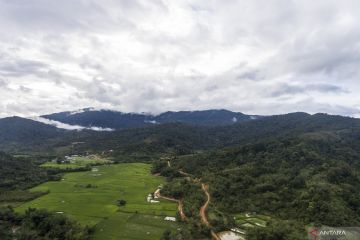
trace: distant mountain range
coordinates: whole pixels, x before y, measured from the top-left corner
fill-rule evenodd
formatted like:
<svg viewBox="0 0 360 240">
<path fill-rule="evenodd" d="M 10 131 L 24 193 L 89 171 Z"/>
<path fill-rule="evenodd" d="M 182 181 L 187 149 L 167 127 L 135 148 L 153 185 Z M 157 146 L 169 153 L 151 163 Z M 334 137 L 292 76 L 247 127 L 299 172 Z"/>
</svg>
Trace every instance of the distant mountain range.
<svg viewBox="0 0 360 240">
<path fill-rule="evenodd" d="M 63 112 L 40 116 L 43 118 L 71 125 L 77 125 L 85 127 L 96 127 L 116 129 L 121 129 L 143 127 L 156 124 L 173 123 L 182 123 L 194 125 L 211 126 L 215 126 L 230 125 L 239 122 L 252 120 L 261 117 L 259 116 L 248 115 L 238 112 L 234 112 L 226 110 L 215 110 L 193 111 L 180 111 L 176 112 L 170 111 L 155 115 L 140 113 L 126 113 L 108 110 L 96 110 L 89 108 L 73 112 Z"/>
<path fill-rule="evenodd" d="M 32 149 L 43 148 L 44 143 L 59 142 L 59 139 L 73 139 L 80 135 L 94 135 L 92 130 L 99 131 L 122 130 L 126 129 L 141 128 L 153 126 L 153 127 L 171 123 L 179 123 L 194 126 L 225 126 L 232 125 L 239 122 L 249 121 L 261 117 L 223 110 L 188 111 L 172 112 L 166 112 L 158 115 L 154 115 L 142 113 L 126 113 L 108 110 L 96 110 L 91 108 L 81 109 L 82 110 L 55 113 L 32 118 L 10 117 L 0 119 L 0 150 L 15 151 L 23 149 Z M 85 130 L 81 132 L 68 130 Z"/>
<path fill-rule="evenodd" d="M 128 151 L 141 148 L 156 149 L 178 149 L 179 151 L 190 152 L 197 149 L 247 143 L 251 140 L 258 141 L 271 137 L 283 137 L 303 134 L 305 132 L 315 132 L 319 131 L 343 133 L 359 129 L 360 119 L 322 114 L 293 113 L 266 117 L 250 115 L 223 110 L 166 112 L 158 115 L 131 113 L 125 113 L 107 110 L 84 109 L 76 112 L 60 112 L 31 119 L 16 117 L 11 117 L 0 119 L 0 150 L 11 152 L 44 151 L 48 152 L 55 147 L 60 149 L 64 146 L 68 146 L 73 142 L 85 142 L 94 149 L 119 149 Z M 180 151 L 179 147 L 186 149 Z M 69 131 L 71 130 L 83 130 L 81 131 Z"/>
</svg>

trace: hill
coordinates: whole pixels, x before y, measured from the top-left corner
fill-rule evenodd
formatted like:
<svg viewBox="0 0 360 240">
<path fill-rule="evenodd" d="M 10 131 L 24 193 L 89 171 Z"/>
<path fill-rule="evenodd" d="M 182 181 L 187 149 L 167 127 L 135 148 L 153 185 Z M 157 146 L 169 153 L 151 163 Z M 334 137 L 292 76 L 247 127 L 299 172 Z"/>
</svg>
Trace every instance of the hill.
<svg viewBox="0 0 360 240">
<path fill-rule="evenodd" d="M 7 151 L 18 151 L 22 149 L 36 148 L 48 141 L 52 139 L 58 138 L 63 136 L 67 131 L 57 128 L 53 126 L 42 123 L 28 119 L 17 117 L 9 117 L 7 118 L 0 119 L 0 150 Z"/>
<path fill-rule="evenodd" d="M 222 213 L 232 219 L 235 213 L 244 213 L 248 212 L 273 216 L 277 220 L 293 220 L 300 232 L 304 225 L 313 224 L 332 226 L 355 226 L 360 224 L 360 191 L 360 129 L 359 120 L 350 118 L 320 114 L 310 115 L 298 113 L 272 117 L 238 125 L 237 130 L 233 129 L 233 135 L 224 147 L 173 158 L 171 167 L 191 174 L 209 185 L 213 211 Z M 212 223 L 214 228 L 231 227 L 242 227 L 233 223 L 225 223 L 217 220 Z M 169 184 L 176 186 L 177 181 Z M 257 233 L 261 235 L 264 228 Z"/>
</svg>

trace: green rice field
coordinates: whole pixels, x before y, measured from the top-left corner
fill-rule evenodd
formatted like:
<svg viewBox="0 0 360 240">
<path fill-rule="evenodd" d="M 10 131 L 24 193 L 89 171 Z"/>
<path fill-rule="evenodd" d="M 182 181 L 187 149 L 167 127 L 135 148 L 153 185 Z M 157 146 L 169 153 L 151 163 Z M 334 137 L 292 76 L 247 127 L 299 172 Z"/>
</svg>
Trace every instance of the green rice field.
<svg viewBox="0 0 360 240">
<path fill-rule="evenodd" d="M 164 181 L 162 177 L 150 175 L 150 169 L 151 165 L 140 163 L 125 163 L 121 164 L 97 166 L 95 171 L 78 172 L 65 174 L 62 180 L 57 182 L 47 182 L 29 190 L 32 191 L 50 191 L 50 193 L 41 197 L 21 205 L 15 209 L 21 212 L 30 207 L 35 208 L 44 208 L 60 214 L 65 214 L 84 225 L 96 226 L 94 239 L 104 240 L 109 239 L 159 239 L 165 229 L 175 229 L 178 227 L 176 223 L 163 220 L 165 216 L 175 216 L 177 209 L 176 203 L 163 200 L 159 203 L 151 203 L 147 202 L 147 195 L 155 191 Z M 126 205 L 122 207 L 117 206 L 117 200 L 122 199 L 126 201 Z"/>
</svg>

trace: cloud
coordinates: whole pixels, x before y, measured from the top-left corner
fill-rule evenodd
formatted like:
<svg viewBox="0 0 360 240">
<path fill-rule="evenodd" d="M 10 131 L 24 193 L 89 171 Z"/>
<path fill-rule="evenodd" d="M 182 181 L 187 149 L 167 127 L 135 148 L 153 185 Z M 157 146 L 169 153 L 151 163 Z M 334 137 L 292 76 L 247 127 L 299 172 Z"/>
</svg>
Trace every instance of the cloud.
<svg viewBox="0 0 360 240">
<path fill-rule="evenodd" d="M 21 59 L 14 59 L 16 60 L 8 61 L 1 61 L 0 59 L 0 74 L 4 77 L 10 77 L 27 76 L 33 74 L 39 74 L 47 68 L 46 64 L 42 63 L 38 61 L 29 60 Z"/>
<path fill-rule="evenodd" d="M 85 127 L 78 125 L 73 125 L 62 123 L 58 121 L 46 119 L 47 118 L 37 117 L 29 117 L 29 119 L 43 123 L 54 126 L 61 129 L 72 130 L 77 130 L 79 131 L 84 130 L 103 131 L 114 131 L 114 129 L 108 128 L 97 127 L 95 126 L 89 127 Z"/>
<path fill-rule="evenodd" d="M 271 93 L 270 96 L 275 97 L 277 97 L 285 95 L 291 95 L 307 93 L 311 92 L 324 93 L 345 93 L 349 92 L 341 87 L 334 85 L 325 83 L 307 84 L 293 84 L 291 85 L 286 83 L 282 83 L 278 85 L 277 85 Z"/>
<path fill-rule="evenodd" d="M 222 1 L 117 0 L 65 0 L 61 1 L 45 0 L 0 0 L 0 27 L 2 31 L 0 38 L 0 117 L 14 115 L 31 116 L 60 111 L 79 109 L 90 106 L 124 111 L 157 113 L 169 110 L 189 110 L 215 108 L 226 108 L 251 114 L 275 114 L 294 111 L 323 112 L 355 116 L 359 111 L 360 47 L 360 16 L 357 12 L 360 2 L 355 0 L 319 0 L 315 2 L 278 0 Z"/>
</svg>

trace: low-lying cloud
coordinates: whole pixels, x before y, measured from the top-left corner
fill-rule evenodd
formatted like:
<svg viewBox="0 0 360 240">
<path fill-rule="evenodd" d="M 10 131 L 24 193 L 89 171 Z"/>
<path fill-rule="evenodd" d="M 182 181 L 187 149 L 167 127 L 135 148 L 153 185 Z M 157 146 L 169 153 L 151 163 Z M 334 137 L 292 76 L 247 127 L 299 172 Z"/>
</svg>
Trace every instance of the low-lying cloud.
<svg viewBox="0 0 360 240">
<path fill-rule="evenodd" d="M 72 125 L 68 124 L 53 120 L 51 120 L 41 117 L 29 117 L 29 119 L 39 122 L 54 126 L 61 129 L 72 130 L 83 130 L 102 131 L 115 131 L 113 130 L 115 129 L 98 127 L 94 126 L 90 127 L 86 127 L 78 125 Z"/>
</svg>

